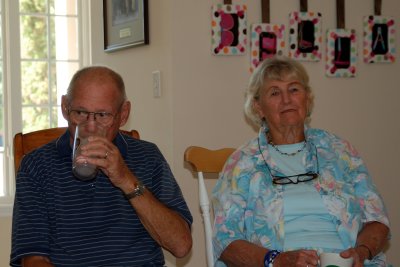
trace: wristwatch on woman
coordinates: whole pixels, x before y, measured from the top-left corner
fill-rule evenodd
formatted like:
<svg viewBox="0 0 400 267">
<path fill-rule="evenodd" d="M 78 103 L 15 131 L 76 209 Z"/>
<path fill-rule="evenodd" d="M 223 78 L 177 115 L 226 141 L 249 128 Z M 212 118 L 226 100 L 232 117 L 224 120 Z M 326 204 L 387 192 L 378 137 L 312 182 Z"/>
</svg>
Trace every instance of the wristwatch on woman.
<svg viewBox="0 0 400 267">
<path fill-rule="evenodd" d="M 273 263 L 275 259 L 281 252 L 282 251 L 276 250 L 270 250 L 265 254 L 264 261 L 264 267 L 273 267 Z"/>
</svg>

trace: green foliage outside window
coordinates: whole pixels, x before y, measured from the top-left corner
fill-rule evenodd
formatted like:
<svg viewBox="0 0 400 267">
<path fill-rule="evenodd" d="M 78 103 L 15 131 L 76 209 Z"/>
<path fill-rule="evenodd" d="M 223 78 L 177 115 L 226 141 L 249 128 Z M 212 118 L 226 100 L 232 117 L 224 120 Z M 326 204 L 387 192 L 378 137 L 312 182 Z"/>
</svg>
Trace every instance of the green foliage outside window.
<svg viewBox="0 0 400 267">
<path fill-rule="evenodd" d="M 23 131 L 28 132 L 40 129 L 52 127 L 56 127 L 58 115 L 57 108 L 57 67 L 60 60 L 56 58 L 56 26 L 57 20 L 61 22 L 67 21 L 68 25 L 77 21 L 70 17 L 63 17 L 56 13 L 56 0 L 20 0 L 21 54 L 21 75 Z M 70 3 L 62 15 L 68 14 L 76 15 L 76 5 Z M 67 58 L 69 53 L 66 52 Z"/>
</svg>

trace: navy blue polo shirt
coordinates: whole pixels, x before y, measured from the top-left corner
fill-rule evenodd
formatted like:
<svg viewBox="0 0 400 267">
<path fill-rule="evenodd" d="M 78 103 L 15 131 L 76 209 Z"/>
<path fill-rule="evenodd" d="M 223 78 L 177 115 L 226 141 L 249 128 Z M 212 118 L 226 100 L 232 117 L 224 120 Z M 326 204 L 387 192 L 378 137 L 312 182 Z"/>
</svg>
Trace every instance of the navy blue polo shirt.
<svg viewBox="0 0 400 267">
<path fill-rule="evenodd" d="M 164 259 L 162 250 L 143 227 L 134 209 L 124 197 L 122 191 L 112 185 L 108 178 L 100 171 L 94 180 L 87 182 L 76 179 L 71 172 L 71 155 L 70 136 L 68 130 L 63 136 L 36 150 L 24 157 L 16 179 L 16 192 L 13 215 L 11 266 L 21 266 L 21 258 L 28 255 L 42 255 L 50 257 L 51 262 L 57 266 L 164 266 Z M 178 185 L 166 161 L 155 144 L 120 134 L 119 133 L 113 142 L 119 149 L 128 167 L 161 202 L 178 213 L 191 225 L 192 217 Z"/>
</svg>

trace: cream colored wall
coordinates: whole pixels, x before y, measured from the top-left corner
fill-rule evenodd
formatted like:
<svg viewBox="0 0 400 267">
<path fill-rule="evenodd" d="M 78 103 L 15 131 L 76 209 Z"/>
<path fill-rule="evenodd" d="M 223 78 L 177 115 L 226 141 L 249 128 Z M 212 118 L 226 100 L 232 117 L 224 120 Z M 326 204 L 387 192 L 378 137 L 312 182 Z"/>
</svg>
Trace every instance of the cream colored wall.
<svg viewBox="0 0 400 267">
<path fill-rule="evenodd" d="M 193 236 L 196 241 L 188 266 L 205 266 L 202 222 L 195 194 L 196 182 L 189 170 L 183 163 L 182 156 L 186 147 L 192 145 L 199 145 L 215 148 L 222 146 L 237 146 L 256 135 L 244 121 L 242 113 L 243 99 L 243 91 L 247 83 L 248 77 L 249 56 L 217 57 L 210 54 L 210 5 L 222 1 L 207 1 L 183 0 L 173 1 L 175 14 L 172 18 L 173 50 L 173 98 L 174 164 L 174 170 L 187 197 L 195 218 Z M 398 62 L 394 64 L 365 65 L 359 57 L 358 64 L 358 76 L 353 79 L 336 79 L 324 77 L 324 62 L 308 62 L 304 63 L 309 72 L 316 97 L 316 104 L 313 116 L 312 126 L 326 129 L 345 137 L 358 148 L 386 202 L 392 222 L 392 248 L 388 252 L 389 259 L 396 266 L 400 265 L 400 257 L 395 248 L 400 246 L 399 230 L 400 220 L 397 204 L 400 199 L 396 190 L 400 186 L 398 170 L 400 147 L 398 141 L 400 130 L 398 115 L 400 115 L 399 92 L 400 76 L 399 53 L 397 53 Z M 373 13 L 373 1 L 355 0 L 346 2 L 346 27 L 356 29 L 358 39 L 358 50 L 362 52 L 362 16 Z M 309 10 L 321 11 L 323 17 L 323 29 L 336 28 L 335 1 L 309 0 Z M 299 1 L 287 0 L 271 1 L 271 22 L 287 24 L 289 11 L 298 10 Z M 400 3 L 396 0 L 383 1 L 383 14 L 395 17 L 398 29 Z M 260 1 L 233 1 L 247 3 L 249 23 L 260 22 Z M 399 33 L 396 37 L 399 48 Z M 208 183 L 210 189 L 215 182 Z"/>
<path fill-rule="evenodd" d="M 0 245 L 2 249 L 0 249 L 0 266 L 8 266 L 11 248 L 11 217 L 3 217 L 1 218 L 0 219 Z"/>
<path fill-rule="evenodd" d="M 222 146 L 238 146 L 256 134 L 245 122 L 242 114 L 243 92 L 248 80 L 249 54 L 243 56 L 221 57 L 213 56 L 210 51 L 210 12 L 212 3 L 223 3 L 219 0 L 150 0 L 150 45 L 123 50 L 108 54 L 103 52 L 102 10 L 101 1 L 91 0 L 91 7 L 93 63 L 109 65 L 121 73 L 125 79 L 128 90 L 128 97 L 133 101 L 133 112 L 127 128 L 135 128 L 140 131 L 142 138 L 157 143 L 169 162 L 182 189 L 194 217 L 193 232 L 194 243 L 191 254 L 184 259 L 176 260 L 166 252 L 168 266 L 206 267 L 202 221 L 197 202 L 197 181 L 183 161 L 183 154 L 186 146 L 199 145 L 215 148 Z M 335 79 L 324 77 L 324 62 L 305 62 L 316 97 L 316 105 L 313 116 L 312 126 L 329 130 L 348 139 L 357 147 L 367 164 L 386 202 L 392 222 L 392 239 L 388 257 L 395 266 L 400 265 L 400 256 L 394 248 L 400 247 L 400 216 L 396 205 L 399 200 L 397 190 L 400 186 L 397 167 L 400 149 L 397 139 L 400 134 L 399 118 L 400 78 L 399 52 L 397 52 L 397 63 L 390 64 L 365 65 L 359 57 L 358 64 L 358 77 L 351 79 Z M 354 0 L 346 2 L 346 27 L 357 29 L 358 51 L 362 51 L 362 16 L 373 14 L 373 1 Z M 308 0 L 309 10 L 320 11 L 323 16 L 323 29 L 335 28 L 335 1 Z M 271 22 L 287 24 L 288 13 L 299 8 L 299 1 L 287 0 L 271 1 Z M 10 248 L 11 218 L 0 218 L 0 266 L 7 266 Z M 383 4 L 383 14 L 396 17 L 397 45 L 399 51 L 399 18 L 400 3 L 396 0 L 385 0 Z M 249 24 L 260 22 L 260 1 L 233 1 L 233 3 L 247 3 Z M 162 78 L 162 97 L 157 99 L 152 97 L 151 73 L 160 69 Z M 216 181 L 207 181 L 210 190 Z"/>
</svg>

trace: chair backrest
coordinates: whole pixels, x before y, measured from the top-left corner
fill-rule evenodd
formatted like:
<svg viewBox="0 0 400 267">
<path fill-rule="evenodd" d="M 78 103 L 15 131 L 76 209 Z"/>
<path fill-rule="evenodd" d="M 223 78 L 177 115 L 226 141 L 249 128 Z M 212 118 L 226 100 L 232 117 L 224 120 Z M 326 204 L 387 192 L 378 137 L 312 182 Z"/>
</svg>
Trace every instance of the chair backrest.
<svg viewBox="0 0 400 267">
<path fill-rule="evenodd" d="M 204 222 L 207 261 L 208 267 L 214 266 L 212 242 L 212 231 L 210 213 L 210 203 L 204 180 L 204 173 L 220 173 L 227 159 L 235 150 L 234 148 L 224 148 L 216 150 L 210 150 L 206 148 L 194 146 L 191 146 L 186 149 L 184 156 L 185 161 L 191 164 L 197 173 L 199 192 L 199 202 Z"/>
<path fill-rule="evenodd" d="M 59 137 L 66 131 L 67 127 L 60 127 L 58 128 L 53 128 L 41 130 L 36 131 L 24 134 L 22 133 L 17 133 L 14 137 L 13 143 L 14 159 L 15 172 L 17 172 L 21 161 L 23 156 L 27 154 L 37 148 Z M 138 131 L 134 130 L 128 131 L 122 130 L 120 131 L 124 133 L 138 139 L 140 138 Z"/>
</svg>

